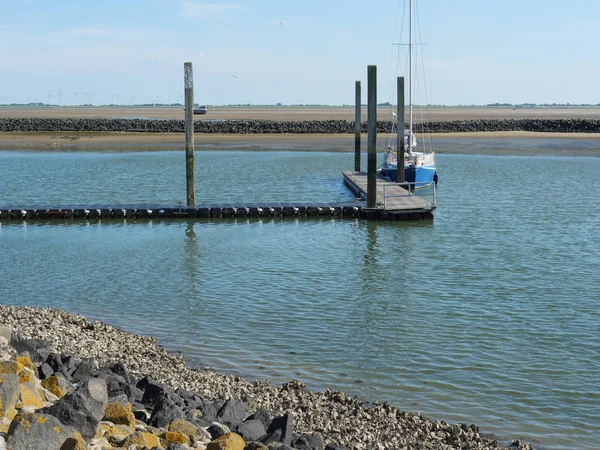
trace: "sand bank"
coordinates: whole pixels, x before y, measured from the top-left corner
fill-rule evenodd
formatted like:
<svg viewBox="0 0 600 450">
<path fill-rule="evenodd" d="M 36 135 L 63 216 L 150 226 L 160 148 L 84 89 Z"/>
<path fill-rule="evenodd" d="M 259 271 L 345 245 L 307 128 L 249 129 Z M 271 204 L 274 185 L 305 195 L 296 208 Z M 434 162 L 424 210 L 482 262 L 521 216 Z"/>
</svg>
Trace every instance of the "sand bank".
<svg viewBox="0 0 600 450">
<path fill-rule="evenodd" d="M 437 153 L 514 155 L 555 155 L 600 156 L 600 134 L 588 133 L 537 133 L 516 131 L 512 132 L 444 133 L 430 135 Z M 117 152 L 183 150 L 185 146 L 185 139 L 183 133 L 138 133 L 66 132 L 14 133 L 0 133 L 0 149 L 5 150 L 30 151 L 106 151 Z M 354 152 L 354 136 L 350 134 L 256 134 L 231 135 L 211 134 L 195 134 L 195 149 L 199 151 L 222 150 L 259 151 L 319 151 Z M 388 136 L 378 135 L 378 151 L 382 151 L 387 144 Z M 366 135 L 362 135 L 362 150 L 366 152 Z"/>
</svg>

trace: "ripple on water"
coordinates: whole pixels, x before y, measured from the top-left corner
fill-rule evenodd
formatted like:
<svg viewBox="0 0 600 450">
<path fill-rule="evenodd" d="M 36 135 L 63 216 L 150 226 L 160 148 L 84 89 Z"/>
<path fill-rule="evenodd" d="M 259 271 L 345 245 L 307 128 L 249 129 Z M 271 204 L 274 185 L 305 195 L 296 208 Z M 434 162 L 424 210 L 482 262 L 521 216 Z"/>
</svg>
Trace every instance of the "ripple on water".
<svg viewBox="0 0 600 450">
<path fill-rule="evenodd" d="M 485 433 L 537 442 L 548 448 L 594 448 L 598 442 L 600 350 L 597 272 L 600 268 L 599 208 L 574 212 L 566 199 L 576 199 L 582 205 L 598 205 L 597 191 L 565 174 L 575 172 L 580 180 L 595 180 L 600 169 L 600 159 L 569 159 L 568 171 L 562 158 L 487 157 L 439 155 L 439 206 L 433 223 L 366 223 L 361 221 L 303 220 L 272 221 L 79 223 L 49 226 L 42 224 L 0 224 L 0 241 L 3 257 L 0 296 L 10 303 L 58 307 L 108 321 L 138 333 L 156 335 L 168 348 L 182 350 L 194 362 L 253 377 L 282 381 L 296 377 L 306 381 L 310 387 L 339 389 L 373 400 L 382 400 L 444 420 L 477 423 Z M 173 202 L 186 194 L 179 152 L 146 154 L 0 154 L 5 169 L 1 195 L 11 203 L 107 201 L 127 203 L 151 200 Z M 348 167 L 348 154 L 210 152 L 199 154 L 197 195 L 204 201 L 315 200 L 351 199 L 340 180 L 340 171 Z M 231 167 L 245 167 L 244 182 L 230 182 Z M 53 183 L 40 181 L 51 172 Z M 546 180 L 561 180 L 560 185 L 549 185 Z"/>
</svg>

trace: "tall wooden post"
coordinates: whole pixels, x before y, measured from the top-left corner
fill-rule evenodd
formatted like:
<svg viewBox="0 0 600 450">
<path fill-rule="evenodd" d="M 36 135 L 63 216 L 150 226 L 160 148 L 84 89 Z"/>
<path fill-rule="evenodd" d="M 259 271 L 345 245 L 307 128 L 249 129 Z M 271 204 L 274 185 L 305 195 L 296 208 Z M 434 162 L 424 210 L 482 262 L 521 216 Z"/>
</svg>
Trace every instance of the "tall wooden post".
<svg viewBox="0 0 600 450">
<path fill-rule="evenodd" d="M 376 192 L 376 141 L 377 119 L 377 67 L 369 64 L 367 77 L 368 87 L 368 140 L 367 147 L 368 152 L 367 167 L 367 208 L 375 208 L 377 203 Z"/>
<path fill-rule="evenodd" d="M 355 86 L 355 170 L 356 172 L 360 172 L 361 160 L 361 81 L 356 81 Z"/>
<path fill-rule="evenodd" d="M 193 71 L 191 62 L 184 62 L 184 79 L 185 101 L 185 129 L 186 151 L 186 174 L 187 206 L 195 206 L 194 170 L 194 122 L 193 111 L 194 105 L 193 84 Z"/>
<path fill-rule="evenodd" d="M 404 127 L 405 127 L 404 118 L 404 111 L 405 107 L 404 102 L 404 77 L 397 77 L 397 141 L 396 145 L 397 153 L 397 175 L 396 179 L 399 184 L 405 182 L 405 172 L 404 168 L 405 154 Z"/>
</svg>

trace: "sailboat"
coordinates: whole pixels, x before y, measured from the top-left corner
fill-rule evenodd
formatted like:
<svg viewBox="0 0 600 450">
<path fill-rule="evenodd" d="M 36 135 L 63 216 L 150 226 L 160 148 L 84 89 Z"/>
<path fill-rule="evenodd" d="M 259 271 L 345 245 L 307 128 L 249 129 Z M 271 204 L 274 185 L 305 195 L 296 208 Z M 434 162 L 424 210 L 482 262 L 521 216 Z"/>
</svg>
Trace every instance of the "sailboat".
<svg viewBox="0 0 600 450">
<path fill-rule="evenodd" d="M 409 53 L 408 72 L 407 76 L 408 88 L 409 126 L 407 130 L 396 130 L 397 133 L 404 132 L 404 141 L 405 149 L 404 168 L 405 182 L 409 183 L 409 187 L 420 188 L 429 186 L 433 183 L 437 184 L 438 178 L 436 170 L 435 155 L 432 148 L 426 149 L 422 145 L 420 149 L 413 131 L 413 85 L 412 81 L 413 75 L 413 0 L 409 0 L 409 40 L 408 49 Z M 397 178 L 398 152 L 394 145 L 390 142 L 387 146 L 384 155 L 384 160 L 382 165 L 379 170 L 379 175 L 393 182 L 398 182 Z"/>
</svg>

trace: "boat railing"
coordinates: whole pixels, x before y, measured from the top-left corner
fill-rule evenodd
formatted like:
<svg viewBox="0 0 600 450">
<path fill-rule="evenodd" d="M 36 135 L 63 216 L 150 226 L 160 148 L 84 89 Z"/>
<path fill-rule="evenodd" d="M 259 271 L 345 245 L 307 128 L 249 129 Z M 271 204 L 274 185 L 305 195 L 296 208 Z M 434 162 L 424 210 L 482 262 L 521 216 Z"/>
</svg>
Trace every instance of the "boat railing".
<svg viewBox="0 0 600 450">
<path fill-rule="evenodd" d="M 421 198 L 430 204 L 434 209 L 436 206 L 436 183 L 432 181 L 430 182 L 407 182 L 395 183 L 391 182 L 383 184 L 383 205 L 384 209 L 387 209 L 387 202 L 393 198 L 399 198 L 417 196 Z M 387 189 L 390 188 L 395 188 L 398 187 L 402 188 L 402 190 L 394 189 Z"/>
</svg>

